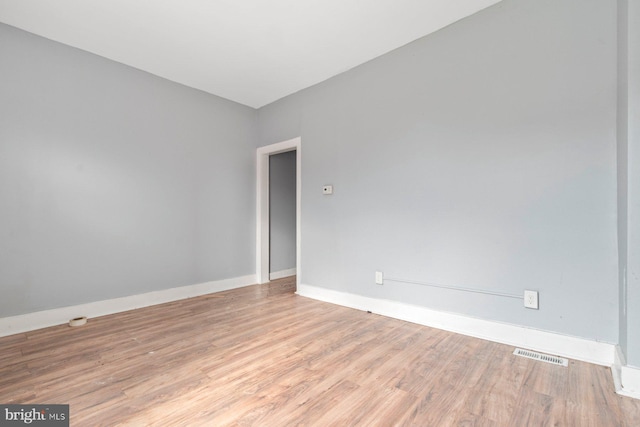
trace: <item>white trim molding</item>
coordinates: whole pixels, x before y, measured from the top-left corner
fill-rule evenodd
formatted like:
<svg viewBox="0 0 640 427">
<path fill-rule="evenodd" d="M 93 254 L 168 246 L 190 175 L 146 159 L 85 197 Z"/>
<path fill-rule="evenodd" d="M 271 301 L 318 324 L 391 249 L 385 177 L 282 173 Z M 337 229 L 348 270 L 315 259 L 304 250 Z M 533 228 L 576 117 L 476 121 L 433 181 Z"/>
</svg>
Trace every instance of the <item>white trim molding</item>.
<svg viewBox="0 0 640 427">
<path fill-rule="evenodd" d="M 280 153 L 296 150 L 296 264 L 298 276 L 296 284 L 299 284 L 301 268 L 301 215 L 302 167 L 301 138 L 297 137 L 286 141 L 257 148 L 256 169 L 257 188 L 256 195 L 256 275 L 258 283 L 266 283 L 270 280 L 269 275 L 269 156 Z"/>
<path fill-rule="evenodd" d="M 293 276 L 297 274 L 297 270 L 296 268 L 292 268 L 290 269 L 282 270 L 274 272 L 269 273 L 269 280 L 274 280 L 282 278 L 287 277 Z"/>
<path fill-rule="evenodd" d="M 625 359 L 622 351 L 620 346 L 616 345 L 614 352 L 614 361 L 611 367 L 611 371 L 613 379 L 615 390 L 618 394 L 622 389 L 621 376 L 621 369 L 625 364 Z"/>
<path fill-rule="evenodd" d="M 621 384 L 622 388 L 618 392 L 619 394 L 638 399 L 640 399 L 640 369 L 638 368 L 627 366 L 621 366 Z"/>
<path fill-rule="evenodd" d="M 621 395 L 637 399 L 640 399 L 640 369 L 626 365 L 624 356 L 619 346 L 616 346 L 616 351 L 614 364 L 611 368 L 616 392 Z"/>
<path fill-rule="evenodd" d="M 485 320 L 452 313 L 444 312 L 399 302 L 373 298 L 302 284 L 298 284 L 297 293 L 302 296 L 390 317 L 478 338 L 538 351 L 573 359 L 610 367 L 614 364 L 615 345 L 596 341 L 528 328 L 511 324 Z"/>
<path fill-rule="evenodd" d="M 242 287 L 251 285 L 256 283 L 255 274 L 241 277 L 213 281 L 192 285 L 167 289 L 141 294 L 53 309 L 9 317 L 0 318 L 0 337 L 67 323 L 71 319 L 84 316 L 90 319 L 96 317 L 169 302 Z"/>
</svg>

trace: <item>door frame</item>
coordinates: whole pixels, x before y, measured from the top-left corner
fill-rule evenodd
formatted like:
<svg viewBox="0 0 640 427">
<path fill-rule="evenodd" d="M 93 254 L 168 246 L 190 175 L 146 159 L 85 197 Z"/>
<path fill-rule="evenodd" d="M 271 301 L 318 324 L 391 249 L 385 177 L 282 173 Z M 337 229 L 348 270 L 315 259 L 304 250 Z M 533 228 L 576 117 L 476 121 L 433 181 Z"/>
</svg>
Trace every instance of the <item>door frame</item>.
<svg viewBox="0 0 640 427">
<path fill-rule="evenodd" d="M 269 156 L 290 151 L 296 151 L 296 278 L 296 282 L 298 286 L 301 275 L 301 160 L 301 138 L 297 137 L 292 139 L 258 148 L 256 164 L 257 171 L 256 228 L 256 281 L 260 284 L 269 282 L 270 237 L 269 192 Z"/>
</svg>

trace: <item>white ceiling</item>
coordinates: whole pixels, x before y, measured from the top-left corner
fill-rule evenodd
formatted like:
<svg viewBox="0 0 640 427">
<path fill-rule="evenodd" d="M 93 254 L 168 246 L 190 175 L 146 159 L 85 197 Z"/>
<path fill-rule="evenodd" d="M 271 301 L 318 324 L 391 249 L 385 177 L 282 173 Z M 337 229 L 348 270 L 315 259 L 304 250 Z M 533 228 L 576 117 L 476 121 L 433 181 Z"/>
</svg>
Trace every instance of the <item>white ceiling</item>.
<svg viewBox="0 0 640 427">
<path fill-rule="evenodd" d="M 59 42 L 82 49 L 180 83 L 256 108 L 329 78 L 437 30 L 501 0 L 0 0 L 0 21 Z"/>
</svg>

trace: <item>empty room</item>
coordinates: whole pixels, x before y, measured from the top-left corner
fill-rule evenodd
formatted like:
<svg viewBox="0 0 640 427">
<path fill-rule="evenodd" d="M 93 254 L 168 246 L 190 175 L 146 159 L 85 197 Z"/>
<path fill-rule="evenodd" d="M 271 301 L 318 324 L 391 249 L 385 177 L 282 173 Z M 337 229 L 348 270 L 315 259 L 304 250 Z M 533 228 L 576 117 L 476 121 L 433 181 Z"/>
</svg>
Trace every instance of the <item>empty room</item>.
<svg viewBox="0 0 640 427">
<path fill-rule="evenodd" d="M 636 0 L 217 0 L 161 1 L 0 0 L 0 425 L 148 426 L 640 426 L 640 2 Z"/>
</svg>

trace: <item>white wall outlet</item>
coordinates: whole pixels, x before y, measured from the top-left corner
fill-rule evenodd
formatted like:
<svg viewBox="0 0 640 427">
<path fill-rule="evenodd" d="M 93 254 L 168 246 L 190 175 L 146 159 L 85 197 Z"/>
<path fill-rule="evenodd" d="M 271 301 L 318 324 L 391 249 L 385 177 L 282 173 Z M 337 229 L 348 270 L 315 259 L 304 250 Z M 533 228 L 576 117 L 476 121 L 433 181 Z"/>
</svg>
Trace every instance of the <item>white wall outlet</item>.
<svg viewBox="0 0 640 427">
<path fill-rule="evenodd" d="M 324 187 L 323 185 L 322 191 L 324 195 L 328 195 L 333 194 L 333 186 L 331 185 L 325 185 Z"/>
<path fill-rule="evenodd" d="M 379 271 L 376 271 L 375 274 L 375 283 L 378 285 L 383 285 L 383 272 Z"/>
<path fill-rule="evenodd" d="M 525 290 L 524 293 L 524 306 L 527 308 L 535 309 L 539 309 L 538 292 L 536 291 L 529 290 Z"/>
</svg>

